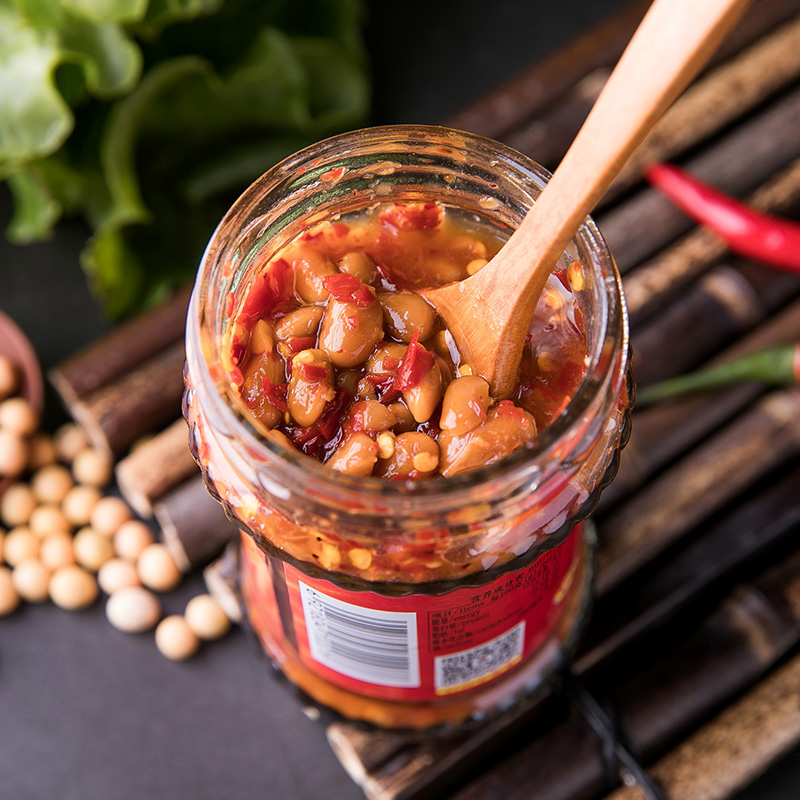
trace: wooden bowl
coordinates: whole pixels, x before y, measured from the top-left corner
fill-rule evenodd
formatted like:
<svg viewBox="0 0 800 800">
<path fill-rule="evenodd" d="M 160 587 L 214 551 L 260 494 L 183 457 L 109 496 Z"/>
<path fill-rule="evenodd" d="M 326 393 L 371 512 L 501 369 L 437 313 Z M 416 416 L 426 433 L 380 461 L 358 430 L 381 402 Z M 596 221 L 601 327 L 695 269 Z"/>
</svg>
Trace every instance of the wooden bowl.
<svg viewBox="0 0 800 800">
<path fill-rule="evenodd" d="M 44 398 L 44 387 L 41 369 L 32 345 L 16 324 L 6 315 L 0 311 L 0 354 L 10 358 L 18 370 L 20 381 L 18 389 L 18 394 L 26 398 L 37 411 L 41 414 Z M 0 497 L 15 480 L 11 478 L 0 478 Z"/>
</svg>

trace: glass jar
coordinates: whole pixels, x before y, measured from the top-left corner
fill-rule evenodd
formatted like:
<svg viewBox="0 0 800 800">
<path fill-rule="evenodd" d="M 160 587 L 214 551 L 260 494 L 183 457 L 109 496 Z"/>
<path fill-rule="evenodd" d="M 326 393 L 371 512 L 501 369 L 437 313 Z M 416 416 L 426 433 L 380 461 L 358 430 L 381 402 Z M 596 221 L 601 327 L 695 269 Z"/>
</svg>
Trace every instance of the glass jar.
<svg viewBox="0 0 800 800">
<path fill-rule="evenodd" d="M 568 247 L 562 263 L 581 262 L 585 280 L 573 291 L 583 319 L 588 352 L 585 376 L 563 412 L 530 443 L 499 462 L 445 479 L 401 482 L 343 475 L 277 443 L 253 426 L 229 377 L 230 361 L 222 344 L 246 288 L 263 261 L 313 225 L 384 202 L 434 200 L 503 239 L 516 227 L 549 178 L 541 167 L 499 143 L 439 127 L 394 126 L 358 131 L 329 139 L 293 155 L 260 178 L 240 197 L 218 227 L 203 258 L 190 307 L 188 323 L 185 414 L 190 425 L 192 447 L 209 488 L 243 532 L 241 587 L 249 621 L 275 665 L 308 696 L 343 715 L 387 727 L 425 728 L 483 719 L 541 686 L 570 651 L 586 609 L 592 570 L 593 533 L 585 519 L 613 474 L 629 429 L 628 324 L 618 271 L 601 236 L 589 218 Z"/>
</svg>

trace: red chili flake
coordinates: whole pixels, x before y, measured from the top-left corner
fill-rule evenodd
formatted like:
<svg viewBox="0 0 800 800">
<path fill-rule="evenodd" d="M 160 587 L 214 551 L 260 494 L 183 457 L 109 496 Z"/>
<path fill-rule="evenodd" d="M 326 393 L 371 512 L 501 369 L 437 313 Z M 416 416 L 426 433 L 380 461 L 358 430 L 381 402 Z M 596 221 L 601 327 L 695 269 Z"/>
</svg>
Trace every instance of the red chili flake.
<svg viewBox="0 0 800 800">
<path fill-rule="evenodd" d="M 303 350 L 313 348 L 316 343 L 316 337 L 312 336 L 306 337 L 296 337 L 289 340 L 289 348 L 294 354 Z"/>
<path fill-rule="evenodd" d="M 321 230 L 316 231 L 318 232 L 313 233 L 309 231 L 303 233 L 300 237 L 301 241 L 310 242 L 315 241 L 321 238 L 323 234 Z"/>
<path fill-rule="evenodd" d="M 251 324 L 261 318 L 269 316 L 281 302 L 289 299 L 290 295 L 291 276 L 292 270 L 288 262 L 281 258 L 273 262 L 253 281 L 242 308 L 240 320 L 246 324 Z"/>
<path fill-rule="evenodd" d="M 392 373 L 386 374 L 367 373 L 364 377 L 368 381 L 374 386 L 382 403 L 387 403 L 392 402 L 400 396 L 401 392 L 395 389 L 393 385 L 396 376 Z"/>
<path fill-rule="evenodd" d="M 287 395 L 288 383 L 274 383 L 268 376 L 264 376 L 262 383 L 262 390 L 267 401 L 279 411 L 283 413 L 288 412 L 288 407 L 286 397 Z"/>
<path fill-rule="evenodd" d="M 437 204 L 430 202 L 426 203 L 411 203 L 402 205 L 397 204 L 379 214 L 379 220 L 382 224 L 390 226 L 396 230 L 405 232 L 421 230 L 432 230 L 440 224 L 442 219 L 442 210 Z"/>
<path fill-rule="evenodd" d="M 341 431 L 347 409 L 352 399 L 352 395 L 341 387 L 337 392 L 334 400 L 327 404 L 326 408 L 319 420 L 312 426 L 293 429 L 290 434 L 293 442 L 309 455 L 320 457 L 324 450 L 334 450 L 341 438 Z"/>
<path fill-rule="evenodd" d="M 394 370 L 398 367 L 400 362 L 397 358 L 389 356 L 385 356 L 382 362 L 382 368 L 389 371 Z"/>
<path fill-rule="evenodd" d="M 344 166 L 340 166 L 323 173 L 320 177 L 321 180 L 328 181 L 333 181 L 337 180 L 341 177 L 345 170 Z"/>
<path fill-rule="evenodd" d="M 359 325 L 359 318 L 355 315 L 350 315 L 346 317 L 350 330 L 354 330 L 358 329 Z"/>
<path fill-rule="evenodd" d="M 234 309 L 235 301 L 235 294 L 232 290 L 231 292 L 229 292 L 226 300 L 225 315 L 229 318 L 232 314 Z"/>
<path fill-rule="evenodd" d="M 337 274 L 325 276 L 323 280 L 324 287 L 335 299 L 348 302 L 353 299 L 353 293 L 359 289 L 362 283 L 357 276 L 347 273 L 337 273 Z"/>
<path fill-rule="evenodd" d="M 307 363 L 301 363 L 299 372 L 302 379 L 308 382 L 320 382 L 327 381 L 329 373 L 327 367 L 321 364 Z"/>
<path fill-rule="evenodd" d="M 339 302 L 354 302 L 360 307 L 366 307 L 375 301 L 375 297 L 366 286 L 354 275 L 347 273 L 340 273 L 323 277 L 323 287 Z"/>
<path fill-rule="evenodd" d="M 355 295 L 355 300 L 357 305 L 362 308 L 366 308 L 375 301 L 375 297 L 366 285 L 362 283 L 362 286 Z"/>
<path fill-rule="evenodd" d="M 350 409 L 346 419 L 343 421 L 342 426 L 348 436 L 353 433 L 359 432 L 364 430 L 364 421 L 363 416 L 366 403 L 364 400 L 355 402 Z"/>
<path fill-rule="evenodd" d="M 251 392 L 246 392 L 244 395 L 244 400 L 246 405 L 251 409 L 256 409 L 259 404 L 259 399 L 255 393 Z"/>
<path fill-rule="evenodd" d="M 346 224 L 341 222 L 337 222 L 332 225 L 332 230 L 334 234 L 337 238 L 341 238 L 345 236 L 349 233 L 350 227 Z"/>
<path fill-rule="evenodd" d="M 397 276 L 393 274 L 391 270 L 380 261 L 380 251 L 376 252 L 365 252 L 375 264 L 384 288 L 394 291 L 399 289 L 401 284 Z"/>
<path fill-rule="evenodd" d="M 318 455 L 322 450 L 324 442 L 322 436 L 316 426 L 301 428 L 296 428 L 291 431 L 291 438 L 293 443 L 301 448 L 305 454 L 312 456 Z"/>
<path fill-rule="evenodd" d="M 336 397 L 330 402 L 320 418 L 316 421 L 316 426 L 326 442 L 330 441 L 333 437 L 334 433 L 341 427 L 344 420 L 345 413 L 353 397 L 349 392 L 342 389 L 336 389 Z"/>
<path fill-rule="evenodd" d="M 232 383 L 234 383 L 237 387 L 241 388 L 244 383 L 244 376 L 242 372 L 238 367 L 235 367 L 228 373 Z"/>
<path fill-rule="evenodd" d="M 231 345 L 231 360 L 234 365 L 241 365 L 245 358 L 248 349 L 246 344 L 234 338 Z"/>
<path fill-rule="evenodd" d="M 435 361 L 435 354 L 427 350 L 418 343 L 419 333 L 417 328 L 401 361 L 392 387 L 401 392 L 417 386 L 432 367 Z"/>
<path fill-rule="evenodd" d="M 497 403 L 498 414 L 516 419 L 522 422 L 525 420 L 525 414 L 524 410 L 515 405 L 512 400 L 504 400 Z"/>
</svg>

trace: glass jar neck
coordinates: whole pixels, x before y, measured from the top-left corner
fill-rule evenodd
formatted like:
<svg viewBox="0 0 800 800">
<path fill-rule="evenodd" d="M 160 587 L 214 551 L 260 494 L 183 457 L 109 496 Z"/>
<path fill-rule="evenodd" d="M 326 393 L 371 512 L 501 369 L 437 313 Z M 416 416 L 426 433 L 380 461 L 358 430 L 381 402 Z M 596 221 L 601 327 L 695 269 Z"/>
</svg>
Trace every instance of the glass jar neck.
<svg viewBox="0 0 800 800">
<path fill-rule="evenodd" d="M 221 366 L 220 349 L 224 329 L 230 322 L 230 310 L 260 263 L 314 221 L 381 202 L 431 198 L 492 220 L 498 231 L 513 229 L 544 187 L 548 173 L 521 155 L 490 140 L 440 128 L 404 126 L 372 129 L 335 137 L 294 155 L 271 170 L 244 193 L 219 226 L 203 258 L 187 324 L 187 360 L 190 385 L 229 463 L 255 491 L 266 491 L 276 508 L 326 530 L 345 524 L 370 532 L 431 528 L 434 524 L 468 525 L 478 512 L 501 518 L 507 508 L 517 511 L 564 477 L 605 428 L 624 385 L 628 344 L 628 325 L 615 264 L 595 225 L 587 219 L 568 249 L 567 258 L 583 263 L 587 279 L 584 313 L 589 361 L 583 382 L 563 412 L 527 447 L 492 465 L 443 480 L 398 482 L 341 475 L 298 452 L 291 452 L 260 435 L 238 409 Z"/>
</svg>

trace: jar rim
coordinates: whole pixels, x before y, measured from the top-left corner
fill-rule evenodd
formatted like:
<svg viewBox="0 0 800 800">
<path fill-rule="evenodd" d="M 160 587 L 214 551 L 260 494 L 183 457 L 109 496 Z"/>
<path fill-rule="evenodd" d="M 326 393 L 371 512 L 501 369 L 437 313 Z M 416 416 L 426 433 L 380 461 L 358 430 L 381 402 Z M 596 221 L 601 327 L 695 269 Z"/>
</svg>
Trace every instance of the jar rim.
<svg viewBox="0 0 800 800">
<path fill-rule="evenodd" d="M 199 335 L 204 313 L 202 301 L 205 276 L 214 268 L 223 237 L 232 222 L 257 206 L 270 188 L 278 185 L 285 175 L 304 170 L 313 161 L 316 168 L 326 154 L 346 152 L 352 156 L 352 150 L 369 142 L 384 139 L 397 142 L 398 153 L 412 136 L 432 144 L 436 140 L 491 155 L 517 171 L 543 182 L 549 179 L 550 173 L 530 158 L 506 145 L 479 135 L 435 125 L 388 125 L 359 129 L 327 138 L 300 150 L 273 166 L 251 184 L 234 203 L 216 228 L 202 257 L 190 306 L 187 327 L 187 360 L 192 379 L 202 375 L 212 389 L 208 398 L 222 421 L 240 437 L 248 452 L 256 454 L 272 466 L 283 465 L 288 471 L 287 476 L 314 488 L 337 491 L 344 496 L 368 495 L 388 500 L 392 497 L 437 497 L 444 493 L 461 495 L 494 480 L 530 473 L 552 449 L 556 447 L 590 408 L 598 390 L 618 371 L 620 381 L 624 381 L 629 342 L 629 322 L 619 272 L 605 240 L 591 217 L 587 217 L 571 241 L 579 240 L 592 252 L 603 254 L 603 284 L 606 288 L 607 310 L 604 327 L 579 386 L 563 411 L 536 434 L 535 439 L 496 462 L 451 476 L 429 481 L 389 481 L 384 478 L 352 476 L 331 469 L 301 452 L 282 447 L 259 432 L 234 406 L 214 382 L 197 348 L 191 346 L 191 337 Z M 612 352 L 620 352 L 622 360 L 599 357 L 610 345 Z"/>
</svg>

